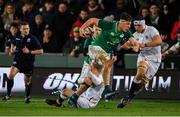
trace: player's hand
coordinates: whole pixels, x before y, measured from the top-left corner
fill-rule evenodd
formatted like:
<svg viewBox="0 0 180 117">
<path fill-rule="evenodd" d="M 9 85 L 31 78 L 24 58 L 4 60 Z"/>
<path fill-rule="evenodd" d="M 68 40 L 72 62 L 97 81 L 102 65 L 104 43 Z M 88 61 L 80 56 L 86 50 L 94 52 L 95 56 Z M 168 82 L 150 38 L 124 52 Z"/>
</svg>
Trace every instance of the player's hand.
<svg viewBox="0 0 180 117">
<path fill-rule="evenodd" d="M 23 53 L 28 54 L 30 54 L 30 51 L 26 46 L 22 49 Z"/>
<path fill-rule="evenodd" d="M 112 56 L 112 59 L 108 60 L 105 61 L 105 67 L 110 68 L 112 67 L 113 63 L 117 60 L 117 56 Z"/>
<path fill-rule="evenodd" d="M 167 50 L 166 52 L 162 53 L 162 60 L 164 60 L 167 56 L 169 54 Z"/>
<path fill-rule="evenodd" d="M 139 48 L 144 48 L 145 47 L 145 43 L 139 43 Z"/>
<path fill-rule="evenodd" d="M 69 55 L 71 56 L 75 56 L 75 49 L 73 49 L 70 53 Z"/>
<path fill-rule="evenodd" d="M 85 28 L 81 27 L 80 30 L 80 36 L 84 38 L 86 38 L 90 36 L 91 34 L 92 36 L 92 30 L 94 30 L 90 27 Z"/>
<path fill-rule="evenodd" d="M 16 50 L 16 47 L 12 47 L 14 48 L 10 48 L 9 55 L 10 56 L 14 55 Z"/>
</svg>

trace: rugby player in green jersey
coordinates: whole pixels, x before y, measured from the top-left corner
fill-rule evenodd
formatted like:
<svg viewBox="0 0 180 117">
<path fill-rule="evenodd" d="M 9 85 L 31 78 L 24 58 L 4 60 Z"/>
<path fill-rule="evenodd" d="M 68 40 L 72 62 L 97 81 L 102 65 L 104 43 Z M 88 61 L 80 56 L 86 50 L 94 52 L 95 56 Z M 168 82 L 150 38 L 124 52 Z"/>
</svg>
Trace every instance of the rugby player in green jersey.
<svg viewBox="0 0 180 117">
<path fill-rule="evenodd" d="M 129 29 L 131 25 L 131 22 L 132 18 L 129 14 L 125 13 L 122 13 L 119 21 L 108 21 L 95 18 L 91 18 L 84 23 L 80 29 L 80 35 L 85 38 L 89 37 L 91 31 L 87 31 L 88 28 L 94 26 L 94 25 L 102 29 L 99 35 L 93 40 L 91 45 L 89 45 L 88 53 L 91 60 L 95 60 L 97 56 L 104 63 L 103 78 L 105 86 L 105 93 L 109 93 L 111 92 L 110 83 L 110 72 L 112 68 L 112 65 L 108 64 L 110 59 L 109 53 L 117 47 L 120 42 L 122 45 L 125 43 L 126 46 L 122 46 L 125 49 L 133 48 L 134 51 L 138 51 L 138 44 L 136 40 L 133 37 Z M 84 92 L 88 87 L 89 86 L 84 86 L 79 92 L 79 90 L 70 97 L 68 102 L 71 106 L 76 105 L 77 99 L 80 93 Z"/>
</svg>

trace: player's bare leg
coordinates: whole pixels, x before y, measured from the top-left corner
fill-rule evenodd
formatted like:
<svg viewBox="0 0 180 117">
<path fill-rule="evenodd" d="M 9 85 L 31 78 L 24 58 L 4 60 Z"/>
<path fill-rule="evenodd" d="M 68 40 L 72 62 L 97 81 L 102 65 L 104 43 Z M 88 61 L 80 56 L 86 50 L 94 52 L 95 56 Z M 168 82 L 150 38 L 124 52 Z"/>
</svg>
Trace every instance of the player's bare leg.
<svg viewBox="0 0 180 117">
<path fill-rule="evenodd" d="M 47 100 L 45 101 L 48 105 L 57 106 L 55 107 L 60 107 L 62 105 L 63 101 L 67 99 L 68 98 L 72 98 L 73 96 L 73 99 L 69 100 L 71 101 L 67 103 L 70 103 L 70 106 L 75 107 L 77 107 L 77 100 L 79 96 L 77 93 L 81 93 L 76 91 L 75 93 L 73 90 L 69 89 L 64 89 L 60 94 L 58 99 L 54 100 L 56 99 L 45 99 Z M 92 82 L 87 76 L 84 80 L 84 84 L 89 86 L 93 83 Z M 73 95 L 76 94 L 77 95 L 77 99 L 74 99 Z"/>
<path fill-rule="evenodd" d="M 19 71 L 16 67 L 12 66 L 10 72 L 9 77 L 7 79 L 7 93 L 3 98 L 2 100 L 5 101 L 9 100 L 11 97 L 11 91 L 14 84 L 14 78 L 15 76 Z"/>
<path fill-rule="evenodd" d="M 120 108 L 122 108 L 128 104 L 134 97 L 135 96 L 140 92 L 141 92 L 144 87 L 149 81 L 145 76 L 146 71 L 147 73 L 148 68 L 148 64 L 144 61 L 140 61 L 138 66 L 137 73 L 131 85 L 130 92 L 129 90 L 129 95 L 123 98 L 122 99 L 120 105 L 119 103 L 117 107 Z"/>
<path fill-rule="evenodd" d="M 30 103 L 30 96 L 32 84 L 31 82 L 32 76 L 28 75 L 26 75 L 24 76 L 25 88 L 25 103 Z"/>
<path fill-rule="evenodd" d="M 111 100 L 112 96 L 110 93 L 112 93 L 112 90 L 110 84 L 110 76 L 113 64 L 117 59 L 117 57 L 115 56 L 113 56 L 112 59 L 108 60 L 105 61 L 105 65 L 103 73 L 103 77 L 105 86 L 105 89 L 103 93 L 104 93 L 104 95 L 105 99 L 109 100 L 110 98 Z"/>
</svg>

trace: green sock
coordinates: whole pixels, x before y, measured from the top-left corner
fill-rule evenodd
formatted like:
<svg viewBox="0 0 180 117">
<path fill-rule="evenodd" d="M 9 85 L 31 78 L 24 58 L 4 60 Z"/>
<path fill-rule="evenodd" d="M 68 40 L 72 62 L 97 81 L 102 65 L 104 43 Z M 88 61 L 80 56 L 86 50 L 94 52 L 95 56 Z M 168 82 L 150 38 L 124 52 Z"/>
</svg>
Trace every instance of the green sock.
<svg viewBox="0 0 180 117">
<path fill-rule="evenodd" d="M 106 91 L 109 92 L 111 91 L 111 86 L 110 85 L 106 85 L 105 88 Z"/>
<path fill-rule="evenodd" d="M 75 93 L 74 93 L 71 97 L 76 100 L 77 100 L 79 96 Z"/>
</svg>

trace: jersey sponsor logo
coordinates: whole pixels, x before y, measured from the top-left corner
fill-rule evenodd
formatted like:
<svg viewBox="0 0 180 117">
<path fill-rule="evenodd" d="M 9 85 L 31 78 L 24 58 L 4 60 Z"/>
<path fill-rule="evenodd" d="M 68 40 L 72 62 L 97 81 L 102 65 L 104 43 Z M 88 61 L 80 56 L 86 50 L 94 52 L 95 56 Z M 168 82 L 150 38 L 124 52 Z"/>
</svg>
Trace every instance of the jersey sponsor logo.
<svg viewBox="0 0 180 117">
<path fill-rule="evenodd" d="M 121 33 L 120 38 L 123 38 L 124 36 L 124 34 L 122 34 Z"/>
<path fill-rule="evenodd" d="M 115 33 L 113 32 L 110 33 L 111 36 L 115 36 Z"/>
<path fill-rule="evenodd" d="M 121 40 L 117 39 L 112 42 L 108 41 L 106 43 L 113 46 L 121 42 L 119 41 Z"/>
</svg>

